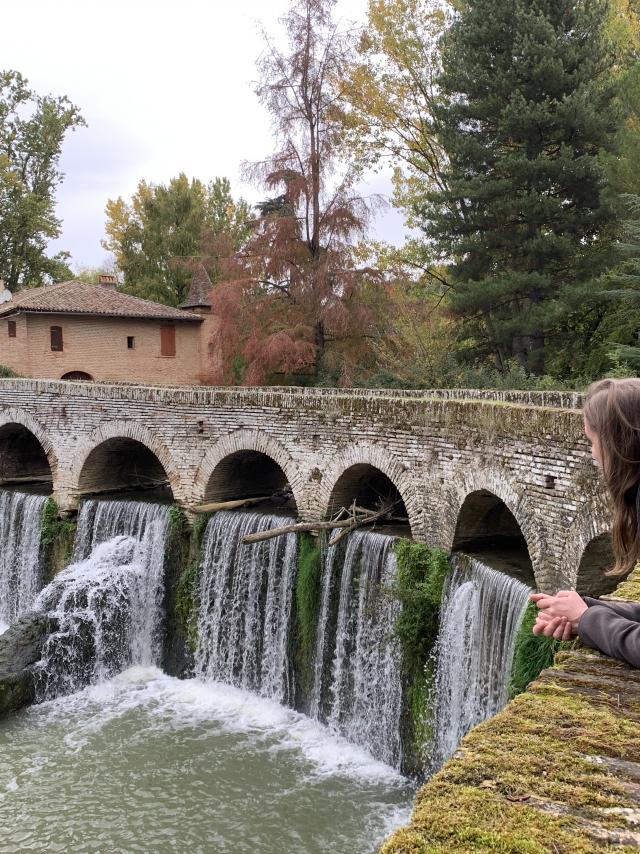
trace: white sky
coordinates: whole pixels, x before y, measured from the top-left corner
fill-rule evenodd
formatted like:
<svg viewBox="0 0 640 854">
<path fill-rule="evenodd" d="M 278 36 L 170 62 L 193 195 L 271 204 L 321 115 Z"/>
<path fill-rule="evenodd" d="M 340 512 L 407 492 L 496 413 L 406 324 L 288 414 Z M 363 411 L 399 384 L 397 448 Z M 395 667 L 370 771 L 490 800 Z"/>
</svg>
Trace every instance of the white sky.
<svg viewBox="0 0 640 854">
<path fill-rule="evenodd" d="M 66 136 L 61 163 L 66 178 L 58 194 L 57 214 L 63 221 L 62 237 L 52 246 L 70 251 L 74 266 L 98 266 L 108 258 L 99 241 L 104 237 L 105 205 L 108 198 L 131 197 L 140 179 L 163 183 L 182 171 L 205 182 L 217 176 L 229 176 L 235 196 L 242 195 L 253 203 L 264 197 L 264 191 L 240 183 L 239 168 L 242 161 L 259 159 L 272 150 L 270 120 L 254 95 L 255 61 L 264 48 L 259 29 L 261 21 L 269 33 L 279 33 L 278 19 L 287 8 L 287 0 L 179 0 L 109 0 L 22 0 L 18 3 L 0 0 L 0 68 L 19 70 L 39 94 L 67 95 L 81 110 L 88 126 Z M 390 210 L 375 221 L 376 235 L 399 243 L 404 230 L 399 214 Z M 350 20 L 364 20 L 367 0 L 338 0 L 337 15 Z M 367 182 L 365 192 L 391 192 L 388 177 L 379 174 Z"/>
</svg>

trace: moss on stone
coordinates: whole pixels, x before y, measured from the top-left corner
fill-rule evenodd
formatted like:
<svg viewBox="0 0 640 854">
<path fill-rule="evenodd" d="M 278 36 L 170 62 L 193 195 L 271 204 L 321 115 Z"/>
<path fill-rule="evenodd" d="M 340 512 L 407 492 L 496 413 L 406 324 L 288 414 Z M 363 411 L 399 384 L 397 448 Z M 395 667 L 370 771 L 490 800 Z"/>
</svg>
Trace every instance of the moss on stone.
<svg viewBox="0 0 640 854">
<path fill-rule="evenodd" d="M 41 519 L 41 537 L 40 558 L 43 569 L 43 580 L 45 584 L 50 582 L 54 576 L 69 564 L 72 560 L 77 526 L 77 519 L 62 519 L 57 504 L 53 498 L 48 498 L 45 503 Z"/>
<path fill-rule="evenodd" d="M 322 558 L 319 540 L 304 532 L 298 539 L 298 564 L 295 593 L 296 639 L 295 657 L 297 678 L 303 696 L 308 696 L 313 681 L 313 665 L 322 565 Z"/>
<path fill-rule="evenodd" d="M 409 717 L 407 733 L 405 728 L 405 755 L 414 757 L 409 763 L 414 767 L 406 770 L 417 771 L 433 733 L 430 703 L 433 675 L 432 653 L 438 632 L 441 602 L 445 579 L 450 567 L 448 556 L 444 551 L 403 539 L 396 544 L 397 576 L 391 592 L 400 601 L 402 608 L 395 627 L 395 636 L 400 646 Z"/>
<path fill-rule="evenodd" d="M 188 549 L 177 584 L 175 599 L 175 612 L 180 632 L 185 639 L 191 652 L 194 653 L 198 644 L 197 626 L 199 601 L 199 582 L 202 544 L 207 525 L 210 515 L 202 515 L 197 517 L 190 534 Z"/>
</svg>

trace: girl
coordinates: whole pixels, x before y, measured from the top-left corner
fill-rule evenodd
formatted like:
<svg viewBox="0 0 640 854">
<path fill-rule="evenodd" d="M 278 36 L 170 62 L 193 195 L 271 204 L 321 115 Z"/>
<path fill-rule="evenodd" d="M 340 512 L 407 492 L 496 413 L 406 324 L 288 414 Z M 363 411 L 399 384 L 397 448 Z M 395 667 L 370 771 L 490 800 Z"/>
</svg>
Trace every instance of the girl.
<svg viewBox="0 0 640 854">
<path fill-rule="evenodd" d="M 591 455 L 601 468 L 612 500 L 614 516 L 612 535 L 615 563 L 608 575 L 623 576 L 630 572 L 640 558 L 640 379 L 602 380 L 590 386 L 583 410 L 585 432 L 591 443 Z M 640 668 L 640 604 L 602 601 L 587 597 L 581 597 L 574 591 L 560 591 L 557 595 L 535 594 L 530 596 L 540 610 L 532 632 L 565 641 L 577 635 L 586 645 Z"/>
</svg>

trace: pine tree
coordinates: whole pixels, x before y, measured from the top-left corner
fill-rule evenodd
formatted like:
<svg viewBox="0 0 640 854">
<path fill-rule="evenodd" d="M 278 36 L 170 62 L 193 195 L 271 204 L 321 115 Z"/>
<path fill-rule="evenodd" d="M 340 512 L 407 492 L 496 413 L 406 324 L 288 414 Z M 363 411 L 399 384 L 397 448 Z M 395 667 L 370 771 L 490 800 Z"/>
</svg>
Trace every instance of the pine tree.
<svg viewBox="0 0 640 854">
<path fill-rule="evenodd" d="M 514 356 L 528 372 L 543 374 L 549 333 L 562 315 L 563 291 L 597 272 L 604 233 L 612 215 L 604 199 L 602 153 L 612 149 L 618 123 L 613 72 L 615 57 L 603 30 L 608 8 L 606 0 L 471 0 L 443 37 L 439 103 L 435 108 L 435 129 L 449 159 L 444 170 L 444 187 L 434 189 L 417 213 L 438 260 L 450 264 L 454 309 L 465 318 L 469 339 L 475 353 L 493 354 L 500 369 Z"/>
</svg>

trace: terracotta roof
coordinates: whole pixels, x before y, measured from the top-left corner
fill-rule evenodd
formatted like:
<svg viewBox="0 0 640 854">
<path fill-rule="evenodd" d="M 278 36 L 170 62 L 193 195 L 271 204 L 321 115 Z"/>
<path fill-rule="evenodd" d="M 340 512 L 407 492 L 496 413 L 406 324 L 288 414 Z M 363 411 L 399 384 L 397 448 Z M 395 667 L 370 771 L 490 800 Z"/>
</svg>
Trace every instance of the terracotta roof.
<svg viewBox="0 0 640 854">
<path fill-rule="evenodd" d="M 38 288 L 26 289 L 16 293 L 10 301 L 0 305 L 0 317 L 21 312 L 89 315 L 111 317 L 145 318 L 163 320 L 201 322 L 202 318 L 179 309 L 135 297 L 118 291 L 113 287 L 89 284 L 79 281 L 68 281 Z"/>
<path fill-rule="evenodd" d="M 193 275 L 188 296 L 184 303 L 179 304 L 181 308 L 211 307 L 212 303 L 209 297 L 210 292 L 213 287 L 209 276 L 203 264 L 199 264 Z"/>
</svg>

